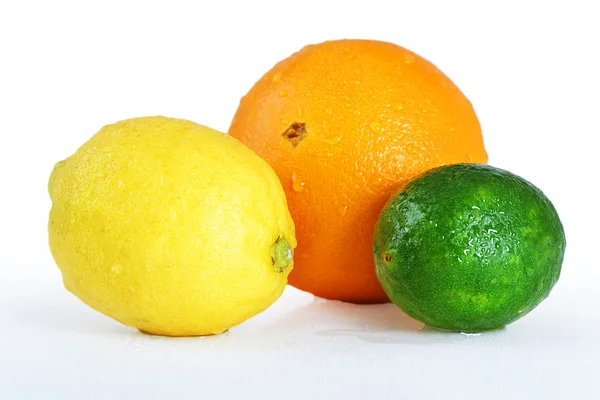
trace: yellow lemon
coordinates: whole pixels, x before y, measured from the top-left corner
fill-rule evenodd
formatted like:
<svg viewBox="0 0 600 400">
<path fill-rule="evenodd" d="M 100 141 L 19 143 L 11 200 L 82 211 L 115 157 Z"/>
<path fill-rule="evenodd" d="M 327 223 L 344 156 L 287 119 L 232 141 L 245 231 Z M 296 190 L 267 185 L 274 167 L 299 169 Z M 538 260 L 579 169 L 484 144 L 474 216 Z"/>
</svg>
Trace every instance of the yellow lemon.
<svg viewBox="0 0 600 400">
<path fill-rule="evenodd" d="M 292 253 L 296 243 L 294 228 L 281 184 L 271 167 L 257 155 L 232 137 L 189 121 L 162 117 L 147 117 L 122 121 L 103 128 L 70 157 L 56 165 L 50 177 L 49 191 L 52 202 L 49 221 L 49 242 L 54 259 L 61 270 L 66 288 L 91 307 L 125 324 L 153 334 L 180 336 L 219 334 L 268 308 L 281 294 L 293 265 Z"/>
</svg>

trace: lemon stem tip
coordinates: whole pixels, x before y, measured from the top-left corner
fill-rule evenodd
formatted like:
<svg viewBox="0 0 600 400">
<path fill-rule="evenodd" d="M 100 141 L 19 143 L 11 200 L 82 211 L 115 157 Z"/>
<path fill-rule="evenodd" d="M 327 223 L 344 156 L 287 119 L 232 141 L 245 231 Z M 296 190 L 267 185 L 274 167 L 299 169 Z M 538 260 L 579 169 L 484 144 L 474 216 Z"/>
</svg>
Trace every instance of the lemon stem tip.
<svg viewBox="0 0 600 400">
<path fill-rule="evenodd" d="M 293 258 L 293 251 L 290 244 L 287 240 L 281 237 L 271 246 L 271 255 L 274 269 L 278 272 L 283 272 L 292 264 Z"/>
</svg>

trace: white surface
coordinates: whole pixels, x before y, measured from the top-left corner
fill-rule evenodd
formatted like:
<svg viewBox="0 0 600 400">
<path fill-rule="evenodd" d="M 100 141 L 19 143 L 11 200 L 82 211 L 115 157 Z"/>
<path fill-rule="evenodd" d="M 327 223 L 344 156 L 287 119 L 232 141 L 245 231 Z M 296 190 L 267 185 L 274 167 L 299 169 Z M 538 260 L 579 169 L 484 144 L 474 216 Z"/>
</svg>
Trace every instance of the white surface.
<svg viewBox="0 0 600 400">
<path fill-rule="evenodd" d="M 161 398 L 168 399 L 191 398 L 355 399 L 378 398 L 384 399 L 419 398 L 565 399 L 583 395 L 588 399 L 600 398 L 597 380 L 600 360 L 598 304 L 598 271 L 588 270 L 576 271 L 572 264 L 566 264 L 566 272 L 550 297 L 529 315 L 503 330 L 474 336 L 432 331 L 406 316 L 392 304 L 365 306 L 316 299 L 290 287 L 281 299 L 265 312 L 220 336 L 176 339 L 144 335 L 90 310 L 61 288 L 59 277 L 0 285 L 0 306 L 4 311 L 4 329 L 0 330 L 1 365 L 0 370 L 0 391 L 3 399 L 24 398 L 112 399 Z"/>
<path fill-rule="evenodd" d="M 107 0 L 90 7 L 89 2 L 0 2 L 0 334 L 0 399 L 55 398 L 308 398 L 541 398 L 600 397 L 596 382 L 599 370 L 599 255 L 597 247 L 600 212 L 597 199 L 600 94 L 598 51 L 600 4 L 596 1 L 506 1 L 494 6 L 492 2 L 435 1 L 297 2 L 167 2 L 162 5 Z M 49 201 L 45 184 L 54 163 L 68 156 L 104 124 L 131 117 L 157 114 L 190 119 L 226 132 L 240 98 L 271 65 L 307 44 L 343 37 L 380 39 L 398 43 L 426 57 L 452 78 L 472 102 L 480 119 L 491 164 L 511 170 L 535 183 L 552 199 L 564 223 L 568 244 L 563 276 L 550 298 L 531 314 L 503 331 L 472 337 L 417 330 L 421 325 L 406 318 L 393 305 L 359 306 L 314 300 L 290 287 L 280 301 L 264 313 L 217 338 L 171 339 L 145 336 L 121 326 L 85 307 L 64 290 L 47 247 L 46 228 Z"/>
</svg>

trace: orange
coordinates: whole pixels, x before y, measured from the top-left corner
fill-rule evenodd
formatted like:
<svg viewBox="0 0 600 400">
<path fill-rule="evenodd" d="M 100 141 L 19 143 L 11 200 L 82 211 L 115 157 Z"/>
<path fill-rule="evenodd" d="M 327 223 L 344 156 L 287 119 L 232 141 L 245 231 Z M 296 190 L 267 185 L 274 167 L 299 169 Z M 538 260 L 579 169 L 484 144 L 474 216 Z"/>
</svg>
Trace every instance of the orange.
<svg viewBox="0 0 600 400">
<path fill-rule="evenodd" d="M 297 231 L 298 246 L 295 252 L 295 270 L 290 275 L 291 285 L 321 297 L 359 303 L 375 303 L 388 301 L 375 275 L 372 250 L 374 226 L 381 209 L 393 191 L 412 177 L 433 167 L 464 162 L 487 163 L 480 125 L 471 104 L 454 83 L 432 64 L 411 51 L 390 43 L 366 40 L 339 40 L 308 46 L 279 63 L 263 76 L 242 100 L 228 132 L 247 145 L 270 163 L 282 181 Z"/>
</svg>

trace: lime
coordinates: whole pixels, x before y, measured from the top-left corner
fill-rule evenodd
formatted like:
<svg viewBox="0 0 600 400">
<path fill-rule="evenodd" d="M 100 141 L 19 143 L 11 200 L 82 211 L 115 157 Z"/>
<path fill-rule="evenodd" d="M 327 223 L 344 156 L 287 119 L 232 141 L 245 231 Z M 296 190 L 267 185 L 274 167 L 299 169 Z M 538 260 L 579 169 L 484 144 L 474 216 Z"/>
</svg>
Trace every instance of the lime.
<svg viewBox="0 0 600 400">
<path fill-rule="evenodd" d="M 471 164 L 456 164 L 430 170 L 412 180 L 393 194 L 381 212 L 375 229 L 373 250 L 378 278 L 391 301 L 409 315 L 435 328 L 465 332 L 479 332 L 500 328 L 522 317 L 535 308 L 549 294 L 559 277 L 566 244 L 563 227 L 555 209 L 546 196 L 531 183 L 507 171 L 485 165 Z"/>
</svg>

